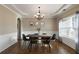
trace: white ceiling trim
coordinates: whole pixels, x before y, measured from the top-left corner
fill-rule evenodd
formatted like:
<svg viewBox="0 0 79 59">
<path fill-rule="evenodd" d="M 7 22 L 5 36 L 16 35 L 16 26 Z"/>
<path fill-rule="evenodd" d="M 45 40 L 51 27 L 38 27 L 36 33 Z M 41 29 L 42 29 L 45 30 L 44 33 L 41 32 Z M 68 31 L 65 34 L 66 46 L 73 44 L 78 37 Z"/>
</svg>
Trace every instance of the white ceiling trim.
<svg viewBox="0 0 79 59">
<path fill-rule="evenodd" d="M 18 8 L 14 5 L 11 6 L 13 7 L 20 13 L 21 13 L 22 16 L 25 17 L 26 14 L 27 17 L 27 13 L 25 13 Z M 53 16 L 57 13 L 63 8 L 65 4 L 63 4 L 55 13 L 54 11 L 54 14 L 51 15 Z M 24 15 L 24 16 L 23 16 L 23 15 Z"/>
<path fill-rule="evenodd" d="M 70 6 L 71 8 L 72 4 L 67 4 L 69 5 L 66 4 L 65 3 L 57 13 L 58 14 L 63 12 L 65 10 L 63 9 L 68 10 L 69 8 Z"/>
<path fill-rule="evenodd" d="M 73 7 L 75 7 L 71 4 L 65 4 L 60 8 L 59 12 L 58 10 L 54 16 L 54 18 L 61 18 L 61 14 L 67 11 Z M 64 9 L 65 9 L 65 10 L 64 11 Z"/>
<path fill-rule="evenodd" d="M 59 13 L 60 11 L 61 10 L 67 5 L 63 4 L 55 13 Z"/>
<path fill-rule="evenodd" d="M 66 9 L 72 5 L 63 4 L 55 13 L 59 13 L 64 9 Z M 14 5 L 11 6 L 13 7 L 23 15 L 28 15 L 22 11 Z"/>
<path fill-rule="evenodd" d="M 16 9 L 20 14 L 21 12 L 21 16 L 22 15 L 26 14 L 14 5 L 11 6 Z"/>
<path fill-rule="evenodd" d="M 17 13 L 17 12 L 10 8 L 3 4 L 1 4 L 2 6 L 8 9 L 12 12 L 17 15 L 21 15 Z"/>
</svg>

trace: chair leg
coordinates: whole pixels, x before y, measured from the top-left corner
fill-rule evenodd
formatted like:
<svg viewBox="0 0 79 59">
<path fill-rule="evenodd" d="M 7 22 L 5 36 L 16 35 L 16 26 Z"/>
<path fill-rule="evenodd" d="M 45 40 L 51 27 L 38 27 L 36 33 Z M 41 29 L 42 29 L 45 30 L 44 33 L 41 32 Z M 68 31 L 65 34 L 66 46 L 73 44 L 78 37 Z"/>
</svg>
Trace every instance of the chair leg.
<svg viewBox="0 0 79 59">
<path fill-rule="evenodd" d="M 23 44 L 23 48 L 25 48 L 26 42 L 24 40 Z"/>
<path fill-rule="evenodd" d="M 51 51 L 51 47 L 49 43 L 49 53 Z"/>
<path fill-rule="evenodd" d="M 30 43 L 29 46 L 29 52 L 31 52 L 32 47 L 32 43 Z"/>
<path fill-rule="evenodd" d="M 42 43 L 41 50 L 43 52 L 44 52 L 44 48 Z"/>
<path fill-rule="evenodd" d="M 25 43 L 24 48 L 26 48 L 26 40 Z"/>
<path fill-rule="evenodd" d="M 31 44 L 30 42 L 29 47 L 32 48 L 32 43 Z"/>
<path fill-rule="evenodd" d="M 30 44 L 29 42 L 28 48 L 30 48 Z"/>
<path fill-rule="evenodd" d="M 42 50 L 43 48 L 43 42 L 42 44 Z"/>
</svg>

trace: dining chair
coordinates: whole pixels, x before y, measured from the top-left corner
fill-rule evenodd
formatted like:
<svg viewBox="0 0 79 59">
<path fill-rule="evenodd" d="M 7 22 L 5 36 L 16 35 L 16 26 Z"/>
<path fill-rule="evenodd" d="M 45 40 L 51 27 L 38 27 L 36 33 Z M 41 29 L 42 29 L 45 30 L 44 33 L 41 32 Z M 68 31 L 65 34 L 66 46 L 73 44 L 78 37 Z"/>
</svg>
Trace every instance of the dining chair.
<svg viewBox="0 0 79 59">
<path fill-rule="evenodd" d="M 29 47 L 32 48 L 34 44 L 36 47 L 38 44 L 38 37 L 30 37 L 30 43 Z"/>
<path fill-rule="evenodd" d="M 30 39 L 28 38 L 26 38 L 25 34 L 22 34 L 23 38 L 23 45 L 24 47 L 28 47 L 29 45 Z M 28 44 L 27 45 L 27 43 L 28 43 Z"/>
<path fill-rule="evenodd" d="M 42 39 L 42 46 L 46 44 L 47 45 L 48 45 L 50 49 L 50 39 Z"/>
<path fill-rule="evenodd" d="M 56 40 L 56 34 L 54 34 L 49 38 L 52 40 Z"/>
<path fill-rule="evenodd" d="M 50 51 L 51 46 L 50 45 L 54 42 L 56 38 L 56 34 L 53 34 L 50 38 L 46 38 L 42 37 L 42 47 L 44 45 L 45 47 L 45 44 L 48 45 Z"/>
</svg>

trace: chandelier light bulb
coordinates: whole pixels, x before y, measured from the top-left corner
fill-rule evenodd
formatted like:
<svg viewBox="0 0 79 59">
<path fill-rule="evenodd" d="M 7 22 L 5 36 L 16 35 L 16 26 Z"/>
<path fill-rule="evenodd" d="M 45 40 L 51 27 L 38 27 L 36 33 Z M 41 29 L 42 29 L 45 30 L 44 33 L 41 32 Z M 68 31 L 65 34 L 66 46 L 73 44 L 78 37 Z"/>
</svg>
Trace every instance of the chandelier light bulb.
<svg viewBox="0 0 79 59">
<path fill-rule="evenodd" d="M 37 13 L 37 15 L 40 15 L 40 13 Z"/>
<path fill-rule="evenodd" d="M 39 9 L 37 13 L 35 13 L 37 14 L 33 16 L 38 20 L 40 20 L 44 18 L 44 14 L 41 14 L 40 11 L 40 7 L 37 8 Z"/>
</svg>

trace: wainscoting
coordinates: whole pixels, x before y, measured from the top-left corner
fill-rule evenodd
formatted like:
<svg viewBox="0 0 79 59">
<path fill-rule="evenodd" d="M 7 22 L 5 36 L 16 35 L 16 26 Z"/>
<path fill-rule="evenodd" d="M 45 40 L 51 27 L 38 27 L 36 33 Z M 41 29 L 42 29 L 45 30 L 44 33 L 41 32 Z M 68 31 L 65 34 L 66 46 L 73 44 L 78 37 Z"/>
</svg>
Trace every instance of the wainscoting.
<svg viewBox="0 0 79 59">
<path fill-rule="evenodd" d="M 60 37 L 60 41 L 61 39 L 63 43 L 64 43 L 75 50 L 76 50 L 76 44 L 75 40 L 64 37 Z"/>
<path fill-rule="evenodd" d="M 17 42 L 17 33 L 9 33 L 11 34 L 0 35 L 0 52 L 1 52 L 9 47 Z"/>
</svg>

